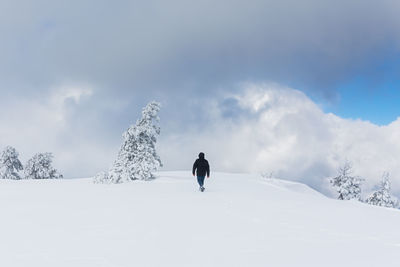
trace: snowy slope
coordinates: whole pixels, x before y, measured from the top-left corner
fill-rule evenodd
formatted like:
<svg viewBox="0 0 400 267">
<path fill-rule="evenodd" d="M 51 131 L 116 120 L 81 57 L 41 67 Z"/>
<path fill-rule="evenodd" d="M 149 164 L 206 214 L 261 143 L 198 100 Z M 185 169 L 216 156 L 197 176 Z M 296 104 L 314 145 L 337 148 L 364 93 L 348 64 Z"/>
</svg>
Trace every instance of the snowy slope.
<svg viewBox="0 0 400 267">
<path fill-rule="evenodd" d="M 150 266 L 317 266 L 399 266 L 400 244 L 400 210 L 374 207 L 351 201 L 346 202 L 329 199 L 301 184 L 279 180 L 266 181 L 255 175 L 216 173 L 206 181 L 206 192 L 198 193 L 194 178 L 187 172 L 162 172 L 159 179 L 149 182 L 136 182 L 120 185 L 93 184 L 90 179 L 32 181 L 33 180 L 18 181 L 0 180 L 0 266 L 76 266 L 95 267 Z"/>
</svg>

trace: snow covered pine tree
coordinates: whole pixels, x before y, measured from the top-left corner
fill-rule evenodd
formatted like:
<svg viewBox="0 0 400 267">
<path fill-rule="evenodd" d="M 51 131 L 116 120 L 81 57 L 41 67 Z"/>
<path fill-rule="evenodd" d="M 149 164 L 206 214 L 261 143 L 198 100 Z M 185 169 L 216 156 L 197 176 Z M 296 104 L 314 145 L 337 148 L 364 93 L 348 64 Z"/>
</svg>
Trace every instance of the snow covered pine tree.
<svg viewBox="0 0 400 267">
<path fill-rule="evenodd" d="M 330 182 L 339 194 L 338 199 L 343 200 L 356 199 L 360 200 L 361 192 L 361 184 L 363 180 L 362 178 L 351 175 L 352 171 L 352 166 L 350 162 L 346 161 L 343 167 L 339 167 L 339 176 L 332 178 Z"/>
<path fill-rule="evenodd" d="M 0 177 L 3 179 L 21 179 L 21 178 L 17 172 L 23 170 L 23 167 L 19 159 L 18 160 L 19 154 L 14 147 L 10 147 L 12 146 L 7 146 L 4 150 L 1 155 L 0 162 Z"/>
<path fill-rule="evenodd" d="M 142 111 L 142 118 L 136 122 L 136 124 L 129 127 L 123 134 L 123 142 L 118 154 L 118 156 L 109 172 L 102 172 L 95 176 L 95 182 L 102 183 L 120 183 L 133 180 L 149 180 L 154 178 L 153 171 L 156 171 L 162 164 L 159 156 L 156 151 L 155 145 L 157 141 L 157 137 L 160 133 L 160 127 L 153 123 L 159 121 L 158 113 L 160 109 L 160 103 L 152 101 Z"/>
<path fill-rule="evenodd" d="M 385 207 L 389 207 L 393 208 L 398 206 L 398 200 L 390 194 L 391 186 L 389 179 L 389 173 L 385 172 L 382 177 L 382 180 L 380 184 L 380 188 L 372 194 L 366 199 L 366 203 L 373 205 L 381 206 Z"/>
<path fill-rule="evenodd" d="M 58 173 L 57 170 L 52 167 L 52 160 L 53 156 L 52 153 L 38 153 L 32 157 L 26 164 L 24 170 L 26 179 L 53 179 L 62 178 L 63 176 Z"/>
</svg>

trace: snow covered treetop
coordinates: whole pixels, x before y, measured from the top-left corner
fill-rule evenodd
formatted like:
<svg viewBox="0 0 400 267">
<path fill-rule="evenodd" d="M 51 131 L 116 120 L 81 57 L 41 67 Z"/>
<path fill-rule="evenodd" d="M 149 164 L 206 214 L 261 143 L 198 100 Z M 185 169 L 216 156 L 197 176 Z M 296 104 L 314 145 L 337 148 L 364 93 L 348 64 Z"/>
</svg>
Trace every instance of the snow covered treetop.
<svg viewBox="0 0 400 267">
<path fill-rule="evenodd" d="M 160 119 L 158 115 L 162 105 L 158 102 L 152 101 L 145 106 L 142 111 L 142 117 L 137 121 L 135 125 L 130 126 L 124 133 L 123 136 L 125 140 L 130 138 L 133 136 L 139 136 L 140 134 L 154 137 L 160 133 L 160 127 L 152 123 L 154 119 L 157 123 Z"/>
<path fill-rule="evenodd" d="M 155 120 L 159 121 L 159 119 L 158 114 L 161 108 L 161 104 L 159 102 L 153 101 L 152 101 L 145 106 L 142 111 L 142 120 L 148 121 L 149 120 L 155 119 Z"/>
</svg>

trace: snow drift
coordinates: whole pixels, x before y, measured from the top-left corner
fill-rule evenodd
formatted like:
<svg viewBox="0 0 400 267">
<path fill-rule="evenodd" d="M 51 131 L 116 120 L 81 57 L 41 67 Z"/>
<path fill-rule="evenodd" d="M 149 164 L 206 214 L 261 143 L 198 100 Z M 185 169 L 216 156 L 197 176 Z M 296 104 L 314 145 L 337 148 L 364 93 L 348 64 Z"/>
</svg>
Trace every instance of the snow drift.
<svg viewBox="0 0 400 267">
<path fill-rule="evenodd" d="M 256 175 L 220 173 L 214 173 L 211 178 L 206 180 L 206 189 L 204 193 L 199 192 L 195 180 L 189 172 L 158 172 L 159 178 L 151 182 L 137 181 L 121 185 L 93 184 L 91 179 L 33 180 L 0 180 L 0 191 L 2 218 L 0 222 L 0 266 L 86 266 L 233 266 L 398 266 L 398 254 L 400 250 L 400 214 L 399 210 L 376 207 L 353 201 L 340 201 L 327 198 L 303 184 L 274 179 L 266 180 Z"/>
</svg>

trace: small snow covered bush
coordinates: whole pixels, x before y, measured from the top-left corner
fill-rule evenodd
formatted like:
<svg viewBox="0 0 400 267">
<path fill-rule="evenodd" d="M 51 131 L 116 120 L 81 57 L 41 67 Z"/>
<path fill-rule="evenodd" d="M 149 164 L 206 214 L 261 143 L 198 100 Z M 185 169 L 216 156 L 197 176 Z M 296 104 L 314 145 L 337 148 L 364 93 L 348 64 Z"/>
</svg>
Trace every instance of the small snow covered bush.
<svg viewBox="0 0 400 267">
<path fill-rule="evenodd" d="M 101 172 L 97 174 L 94 178 L 94 183 L 109 183 L 110 181 L 109 177 L 108 176 L 108 172 L 104 171 L 101 171 Z"/>
<path fill-rule="evenodd" d="M 360 200 L 361 194 L 361 186 L 363 179 L 359 177 L 352 175 L 352 166 L 350 162 L 346 162 L 343 167 L 339 167 L 339 175 L 331 179 L 330 182 L 335 189 L 338 193 L 338 199 L 343 200 L 356 199 Z"/>
<path fill-rule="evenodd" d="M 19 154 L 14 147 L 10 147 L 12 146 L 7 146 L 3 151 L 1 154 L 0 161 L 0 177 L 3 179 L 21 179 L 20 175 L 17 172 L 23 170 L 23 167 L 19 159 L 18 160 Z"/>
<path fill-rule="evenodd" d="M 380 188 L 376 191 L 371 194 L 366 200 L 365 202 L 369 204 L 374 205 L 394 208 L 398 206 L 398 201 L 395 197 L 390 194 L 391 186 L 389 178 L 389 173 L 385 172 L 382 177 L 382 180 L 380 184 Z"/>
<path fill-rule="evenodd" d="M 26 179 L 53 179 L 62 178 L 63 176 L 57 172 L 57 170 L 52 167 L 52 160 L 53 156 L 52 153 L 39 153 L 35 155 L 25 164 L 25 168 L 24 170 Z"/>
<path fill-rule="evenodd" d="M 149 180 L 154 178 L 153 172 L 157 170 L 162 165 L 161 160 L 156 150 L 155 145 L 157 141 L 157 137 L 160 133 L 160 127 L 155 123 L 160 121 L 159 120 L 158 114 L 160 110 L 160 103 L 152 101 L 142 111 L 142 118 L 136 122 L 136 124 L 129 127 L 123 134 L 123 142 L 119 151 L 117 158 L 108 173 L 101 173 L 97 175 L 94 180 L 95 182 L 110 183 L 120 183 L 135 180 Z"/>
</svg>

